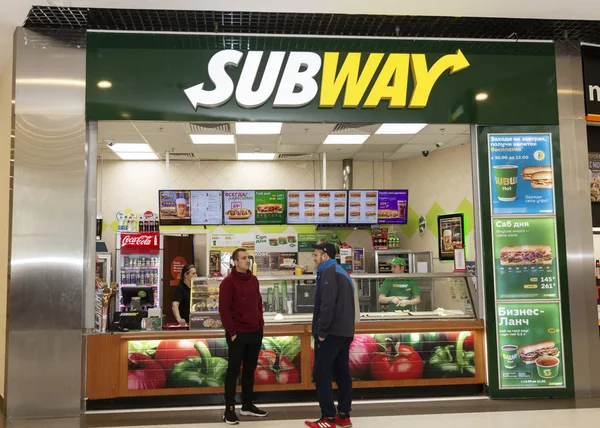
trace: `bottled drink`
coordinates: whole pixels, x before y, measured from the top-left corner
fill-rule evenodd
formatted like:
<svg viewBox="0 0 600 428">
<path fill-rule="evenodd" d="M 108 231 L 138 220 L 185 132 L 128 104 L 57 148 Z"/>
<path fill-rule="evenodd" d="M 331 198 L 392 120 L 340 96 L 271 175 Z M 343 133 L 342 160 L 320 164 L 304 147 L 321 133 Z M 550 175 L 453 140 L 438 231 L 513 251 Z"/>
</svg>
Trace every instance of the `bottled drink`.
<svg viewBox="0 0 600 428">
<path fill-rule="evenodd" d="M 280 302 L 279 287 L 278 283 L 275 283 L 274 286 L 274 294 L 273 298 L 274 302 L 274 310 L 275 312 L 279 312 L 280 310 Z"/>
</svg>

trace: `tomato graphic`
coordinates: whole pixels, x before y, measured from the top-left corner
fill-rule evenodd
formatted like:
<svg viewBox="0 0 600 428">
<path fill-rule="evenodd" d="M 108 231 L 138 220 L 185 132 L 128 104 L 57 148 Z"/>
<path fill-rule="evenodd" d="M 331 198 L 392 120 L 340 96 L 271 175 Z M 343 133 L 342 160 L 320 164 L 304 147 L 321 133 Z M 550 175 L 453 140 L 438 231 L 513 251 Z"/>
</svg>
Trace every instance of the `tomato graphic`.
<svg viewBox="0 0 600 428">
<path fill-rule="evenodd" d="M 156 349 L 155 360 L 160 364 L 162 368 L 168 372 L 174 365 L 185 360 L 188 357 L 198 357 L 199 353 L 195 347 L 195 342 L 190 340 L 162 340 Z M 205 339 L 200 341 L 206 345 Z"/>
<path fill-rule="evenodd" d="M 370 365 L 372 377 L 376 380 L 401 380 L 418 379 L 422 378 L 424 365 L 422 358 L 413 348 L 407 346 L 390 344 L 386 352 L 375 354 L 371 360 Z"/>
<path fill-rule="evenodd" d="M 255 385 L 291 384 L 300 382 L 300 374 L 299 369 L 290 362 L 289 359 L 277 352 L 272 350 L 261 350 L 259 355 L 257 368 L 255 372 Z"/>
</svg>

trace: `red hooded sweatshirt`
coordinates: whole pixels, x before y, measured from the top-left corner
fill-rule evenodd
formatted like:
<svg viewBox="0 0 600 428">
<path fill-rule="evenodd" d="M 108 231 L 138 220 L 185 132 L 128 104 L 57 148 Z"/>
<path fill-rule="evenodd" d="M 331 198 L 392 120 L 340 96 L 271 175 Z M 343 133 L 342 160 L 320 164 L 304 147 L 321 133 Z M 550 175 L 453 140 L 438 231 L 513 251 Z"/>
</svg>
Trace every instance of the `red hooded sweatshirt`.
<svg viewBox="0 0 600 428">
<path fill-rule="evenodd" d="M 220 283 L 219 306 L 219 310 L 222 322 L 227 332 L 231 337 L 236 336 L 238 332 L 253 332 L 263 328 L 264 323 L 262 298 L 260 292 L 258 279 L 249 271 L 246 273 L 240 273 L 235 269 Z"/>
</svg>

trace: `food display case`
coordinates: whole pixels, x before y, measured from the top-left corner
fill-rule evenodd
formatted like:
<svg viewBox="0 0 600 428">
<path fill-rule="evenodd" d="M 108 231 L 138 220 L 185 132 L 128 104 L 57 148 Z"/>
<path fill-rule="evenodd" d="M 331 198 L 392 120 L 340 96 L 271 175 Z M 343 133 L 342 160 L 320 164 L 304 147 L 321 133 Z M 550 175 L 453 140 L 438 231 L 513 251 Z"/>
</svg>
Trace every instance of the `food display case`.
<svg viewBox="0 0 600 428">
<path fill-rule="evenodd" d="M 383 274 L 368 274 L 352 275 L 364 304 L 351 348 L 351 370 L 355 388 L 379 388 L 454 385 L 484 385 L 486 381 L 484 323 L 475 311 L 472 277 L 467 274 L 430 273 L 426 274 L 406 274 L 405 278 L 412 278 L 423 288 L 430 283 L 432 298 L 407 311 L 381 312 L 375 300 L 382 282 L 395 276 Z M 224 375 L 227 367 L 228 351 L 218 313 L 218 287 L 222 278 L 196 278 L 192 285 L 191 312 L 191 329 L 187 331 L 159 332 L 141 331 L 88 337 L 88 366 L 102 362 L 104 367 L 120 367 L 106 372 L 90 369 L 87 384 L 87 400 L 143 396 L 162 396 L 186 394 L 219 394 L 223 392 Z M 258 276 L 265 309 L 264 337 L 257 372 L 256 391 L 309 390 L 315 388 L 311 377 L 313 349 L 311 297 L 315 289 L 315 275 L 291 276 Z M 153 382 L 142 381 L 149 375 Z"/>
</svg>

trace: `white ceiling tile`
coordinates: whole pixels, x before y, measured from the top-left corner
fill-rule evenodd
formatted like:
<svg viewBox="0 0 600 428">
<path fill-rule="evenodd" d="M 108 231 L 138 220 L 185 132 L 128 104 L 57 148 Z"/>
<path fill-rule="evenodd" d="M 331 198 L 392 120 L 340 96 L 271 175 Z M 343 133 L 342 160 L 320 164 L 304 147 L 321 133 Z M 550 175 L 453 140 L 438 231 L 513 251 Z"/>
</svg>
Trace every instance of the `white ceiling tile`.
<svg viewBox="0 0 600 428">
<path fill-rule="evenodd" d="M 277 151 L 280 153 L 313 153 L 317 151 L 320 145 L 298 144 L 279 144 Z"/>
<path fill-rule="evenodd" d="M 408 144 L 401 146 L 396 153 L 418 153 L 423 151 L 427 151 L 431 152 L 437 149 L 436 145 L 434 144 Z"/>
<path fill-rule="evenodd" d="M 185 122 L 176 122 L 154 121 L 137 121 L 133 122 L 136 128 L 137 127 L 141 133 L 158 133 L 173 134 L 186 135 L 187 133 L 185 126 Z"/>
<path fill-rule="evenodd" d="M 317 151 L 319 153 L 356 153 L 361 149 L 362 145 L 320 145 Z"/>
<path fill-rule="evenodd" d="M 457 124 L 429 124 L 425 128 L 418 133 L 422 135 L 425 134 L 452 134 L 457 135 L 462 134 L 469 131 L 469 125 Z"/>
<path fill-rule="evenodd" d="M 315 145 L 320 144 L 324 141 L 327 136 L 326 134 L 299 134 L 297 135 L 293 134 L 291 135 L 285 134 L 281 136 L 281 144 L 294 145 L 304 145 L 302 144 Z"/>
<path fill-rule="evenodd" d="M 152 147 L 154 144 L 166 145 L 173 144 L 171 145 L 186 144 L 193 145 L 188 135 L 184 134 L 167 134 L 143 133 L 144 137 Z"/>
<path fill-rule="evenodd" d="M 388 160 L 390 153 L 384 154 L 385 153 L 367 152 L 359 152 L 353 155 L 353 159 L 356 161 L 370 161 L 368 162 L 377 161 L 384 161 Z M 357 169 L 355 167 L 355 182 L 356 180 Z M 372 170 L 369 174 L 372 176 Z"/>
<path fill-rule="evenodd" d="M 372 145 L 363 145 L 359 151 L 359 153 L 367 153 L 371 152 L 380 153 L 392 153 L 396 151 L 400 146 L 399 144 L 397 145 L 383 144 L 379 145 L 375 145 L 371 144 Z"/>
<path fill-rule="evenodd" d="M 397 145 L 405 143 L 411 139 L 414 135 L 373 135 L 366 140 L 365 144 L 369 145 L 374 144 L 386 144 Z"/>
<path fill-rule="evenodd" d="M 457 136 L 453 134 L 417 134 L 410 139 L 406 144 L 415 144 L 432 143 L 441 142 L 445 143 L 449 142 Z"/>
<path fill-rule="evenodd" d="M 98 124 L 98 129 L 99 135 L 105 133 L 118 134 L 137 133 L 137 132 L 130 121 L 99 121 Z"/>
<path fill-rule="evenodd" d="M 158 144 L 152 144 L 151 146 L 153 150 L 157 153 L 163 153 L 168 151 L 178 153 L 185 153 L 194 152 L 195 150 L 194 146 L 186 144 L 179 144 L 162 143 Z"/>
<path fill-rule="evenodd" d="M 278 144 L 280 137 L 279 135 L 237 135 L 236 140 L 238 145 L 243 144 Z"/>
<path fill-rule="evenodd" d="M 333 131 L 335 124 L 311 123 L 283 123 L 282 134 L 285 135 L 325 135 Z"/>
</svg>

